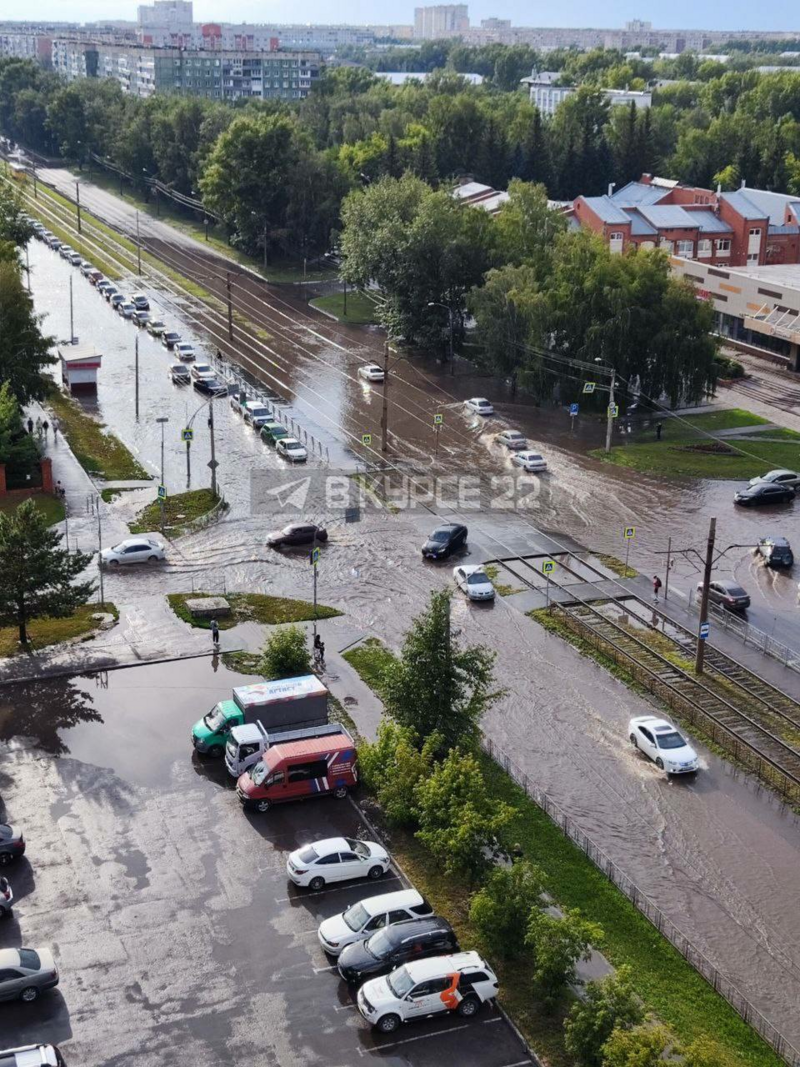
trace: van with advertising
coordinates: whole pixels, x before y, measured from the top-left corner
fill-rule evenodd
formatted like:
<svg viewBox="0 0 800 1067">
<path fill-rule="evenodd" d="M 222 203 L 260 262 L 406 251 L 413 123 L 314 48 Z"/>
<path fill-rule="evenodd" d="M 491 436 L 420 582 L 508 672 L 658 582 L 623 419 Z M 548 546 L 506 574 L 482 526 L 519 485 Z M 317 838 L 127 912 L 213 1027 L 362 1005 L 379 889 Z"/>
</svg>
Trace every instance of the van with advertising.
<svg viewBox="0 0 800 1067">
<path fill-rule="evenodd" d="M 233 688 L 232 699 L 219 702 L 202 718 L 195 723 L 192 730 L 192 746 L 200 754 L 218 757 L 223 755 L 232 727 L 260 721 L 269 732 L 323 725 L 328 722 L 328 690 L 314 674 L 292 678 L 264 682 Z"/>
<path fill-rule="evenodd" d="M 242 774 L 237 783 L 237 794 L 244 808 L 266 813 L 274 804 L 329 794 L 341 799 L 357 784 L 357 754 L 354 740 L 345 727 L 339 724 L 338 734 L 292 741 L 270 747 L 259 762 Z"/>
</svg>

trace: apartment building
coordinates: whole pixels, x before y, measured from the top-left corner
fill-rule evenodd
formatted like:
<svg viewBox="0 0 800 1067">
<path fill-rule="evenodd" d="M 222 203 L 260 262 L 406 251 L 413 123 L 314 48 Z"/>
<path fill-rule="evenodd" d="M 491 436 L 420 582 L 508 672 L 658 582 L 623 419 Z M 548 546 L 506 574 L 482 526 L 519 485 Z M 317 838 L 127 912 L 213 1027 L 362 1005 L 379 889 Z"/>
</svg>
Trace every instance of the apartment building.
<svg viewBox="0 0 800 1067">
<path fill-rule="evenodd" d="M 743 187 L 735 192 L 724 192 L 685 186 L 676 181 L 643 175 L 640 179 L 604 196 L 575 198 L 571 214 L 577 223 L 602 235 L 613 253 L 622 253 L 631 248 L 661 248 L 679 259 L 694 260 L 717 267 L 752 267 L 800 263 L 800 197 Z"/>
<path fill-rule="evenodd" d="M 43 34 L 24 32 L 7 32 L 0 29 L 0 56 L 20 58 L 35 61 L 46 67 L 51 66 L 52 38 Z"/>
<path fill-rule="evenodd" d="M 470 27 L 467 4 L 451 4 L 415 8 L 414 35 L 415 39 L 437 39 L 463 35 Z"/>
<path fill-rule="evenodd" d="M 543 115 L 552 116 L 562 102 L 577 91 L 577 87 L 557 84 L 562 72 L 552 71 L 545 71 L 540 73 L 534 73 L 529 77 L 521 79 L 521 84 L 528 86 L 530 101 Z M 639 108 L 649 108 L 652 104 L 652 94 L 649 90 L 603 89 L 603 93 L 612 106 L 634 104 Z"/>
</svg>

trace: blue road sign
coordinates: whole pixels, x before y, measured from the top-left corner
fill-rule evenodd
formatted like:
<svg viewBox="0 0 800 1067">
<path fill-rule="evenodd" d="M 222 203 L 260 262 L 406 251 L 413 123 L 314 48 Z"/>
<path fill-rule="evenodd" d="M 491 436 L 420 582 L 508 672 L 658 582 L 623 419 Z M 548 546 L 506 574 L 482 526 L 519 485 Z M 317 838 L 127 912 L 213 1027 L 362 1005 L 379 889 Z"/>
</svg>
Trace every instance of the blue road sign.
<svg viewBox="0 0 800 1067">
<path fill-rule="evenodd" d="M 316 547 L 312 549 L 310 556 L 312 566 L 317 566 L 320 555 L 320 548 Z"/>
<path fill-rule="evenodd" d="M 543 573 L 547 574 L 551 573 L 554 569 L 555 563 L 551 560 L 543 561 L 542 568 Z"/>
<path fill-rule="evenodd" d="M 699 635 L 701 640 L 705 640 L 708 638 L 710 631 L 710 624 L 707 622 L 700 624 Z"/>
<path fill-rule="evenodd" d="M 589 394 L 595 392 L 596 383 L 591 381 L 586 381 L 583 386 L 583 390 L 582 390 L 584 394 Z"/>
<path fill-rule="evenodd" d="M 571 403 L 569 411 L 570 416 L 574 417 L 578 415 L 579 411 L 579 403 Z"/>
<path fill-rule="evenodd" d="M 166 499 L 167 495 L 167 491 L 165 486 L 159 485 L 157 490 L 158 494 L 158 499 L 162 500 Z"/>
</svg>

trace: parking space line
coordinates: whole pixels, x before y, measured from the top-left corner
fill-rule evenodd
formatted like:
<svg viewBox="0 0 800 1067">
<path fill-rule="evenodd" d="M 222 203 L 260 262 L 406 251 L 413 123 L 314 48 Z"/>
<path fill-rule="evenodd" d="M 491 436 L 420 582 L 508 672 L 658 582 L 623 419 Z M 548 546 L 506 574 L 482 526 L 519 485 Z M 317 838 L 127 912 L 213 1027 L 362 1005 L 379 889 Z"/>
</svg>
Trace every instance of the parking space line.
<svg viewBox="0 0 800 1067">
<path fill-rule="evenodd" d="M 530 1058 L 522 1061 L 518 1061 L 514 1064 L 504 1065 L 504 1067 L 532 1067 L 533 1062 Z"/>
<path fill-rule="evenodd" d="M 353 885 L 349 883 L 343 885 L 315 891 L 307 891 L 303 893 L 302 899 L 353 889 Z M 385 884 L 392 881 L 403 881 L 396 875 L 391 875 L 382 879 L 380 884 Z M 274 898 L 276 903 L 283 903 L 293 901 L 300 898 L 287 896 L 282 898 Z"/>
<path fill-rule="evenodd" d="M 312 969 L 313 973 L 317 974 L 331 972 L 339 970 L 335 964 L 331 966 L 321 967 L 313 967 Z"/>
<path fill-rule="evenodd" d="M 438 1031 L 430 1032 L 401 1040 L 377 1045 L 371 1049 L 367 1049 L 357 1048 L 358 1054 L 362 1056 L 400 1045 L 413 1042 L 420 1040 L 452 1033 L 468 1028 L 469 1024 L 464 1024 Z"/>
<path fill-rule="evenodd" d="M 355 1004 L 348 1005 L 340 1005 L 334 1006 L 334 1011 L 338 1013 L 339 1012 L 351 1010 L 358 1010 L 357 1005 Z"/>
</svg>

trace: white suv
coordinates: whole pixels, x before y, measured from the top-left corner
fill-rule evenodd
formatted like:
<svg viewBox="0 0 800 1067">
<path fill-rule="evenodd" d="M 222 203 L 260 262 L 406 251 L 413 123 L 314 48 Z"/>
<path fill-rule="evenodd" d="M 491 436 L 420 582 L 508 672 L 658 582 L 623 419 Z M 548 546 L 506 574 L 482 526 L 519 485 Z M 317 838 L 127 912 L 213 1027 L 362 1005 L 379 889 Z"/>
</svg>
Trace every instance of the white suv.
<svg viewBox="0 0 800 1067">
<path fill-rule="evenodd" d="M 392 1033 L 404 1022 L 451 1012 L 467 1017 L 474 1017 L 483 1003 L 496 997 L 499 988 L 496 976 L 477 951 L 469 951 L 446 956 L 441 956 L 407 963 L 386 976 L 367 981 L 358 992 L 357 1003 L 361 1015 L 382 1033 Z"/>
<path fill-rule="evenodd" d="M 433 908 L 416 889 L 406 889 L 366 898 L 354 904 L 344 912 L 324 920 L 320 925 L 318 931 L 319 942 L 324 951 L 332 956 L 338 956 L 346 946 L 369 937 L 376 931 L 394 923 L 433 916 Z"/>
</svg>

